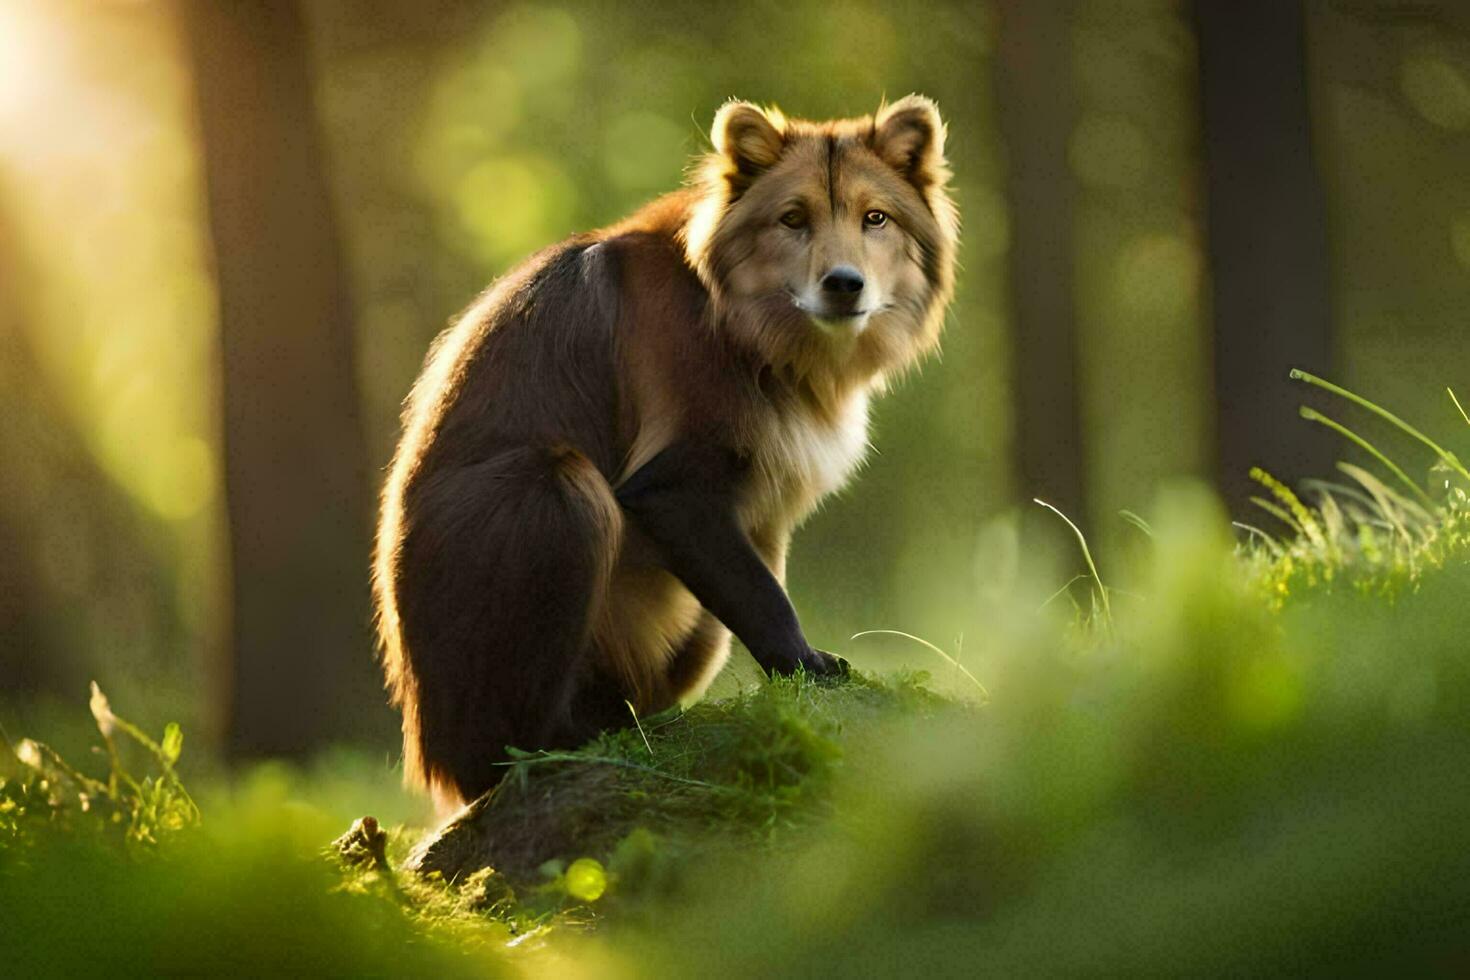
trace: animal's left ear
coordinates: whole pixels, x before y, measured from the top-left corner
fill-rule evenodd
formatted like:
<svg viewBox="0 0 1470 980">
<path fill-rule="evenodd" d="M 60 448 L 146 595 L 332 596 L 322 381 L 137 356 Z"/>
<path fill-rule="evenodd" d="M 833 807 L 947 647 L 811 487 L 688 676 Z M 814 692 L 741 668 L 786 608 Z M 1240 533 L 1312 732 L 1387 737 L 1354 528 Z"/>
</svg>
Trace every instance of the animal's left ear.
<svg viewBox="0 0 1470 980">
<path fill-rule="evenodd" d="M 894 103 L 880 108 L 874 120 L 872 147 L 883 160 L 921 189 L 943 180 L 945 171 L 944 146 L 946 128 L 935 103 L 925 96 L 910 95 Z"/>
</svg>

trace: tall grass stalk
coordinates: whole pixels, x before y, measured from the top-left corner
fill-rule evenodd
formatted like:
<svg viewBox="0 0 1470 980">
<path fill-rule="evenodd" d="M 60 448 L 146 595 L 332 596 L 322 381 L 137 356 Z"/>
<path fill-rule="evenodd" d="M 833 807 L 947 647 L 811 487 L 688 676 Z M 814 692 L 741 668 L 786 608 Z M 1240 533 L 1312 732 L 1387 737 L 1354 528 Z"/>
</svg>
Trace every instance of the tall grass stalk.
<svg viewBox="0 0 1470 980">
<path fill-rule="evenodd" d="M 955 658 L 950 656 L 937 646 L 922 638 L 902 631 L 886 629 L 877 629 L 862 631 L 853 635 L 849 640 L 855 640 L 862 637 L 874 635 L 886 635 L 897 636 L 919 644 L 926 648 L 947 662 L 968 679 L 977 689 L 985 702 L 990 701 L 990 695 L 987 688 L 966 668 Z"/>
<path fill-rule="evenodd" d="M 1458 411 L 1467 424 L 1470 425 L 1470 415 L 1466 411 L 1459 401 L 1452 389 L 1447 387 L 1446 391 Z"/>
<path fill-rule="evenodd" d="M 1035 503 L 1053 512 L 1065 522 L 1077 538 L 1083 555 L 1096 585 L 1105 622 L 1110 629 L 1113 621 L 1110 602 L 1107 589 L 1101 578 L 1085 536 L 1078 526 L 1059 509 L 1053 505 L 1038 498 L 1033 498 Z"/>
<path fill-rule="evenodd" d="M 1416 428 L 1396 415 L 1367 399 L 1322 378 L 1300 369 L 1292 369 L 1289 374 L 1290 379 L 1303 381 L 1344 398 L 1378 415 L 1431 449 L 1446 465 L 1469 482 L 1470 473 L 1452 452 L 1445 449 Z"/>
<path fill-rule="evenodd" d="M 1307 406 L 1301 406 L 1299 410 L 1302 418 L 1324 425 L 1348 439 L 1378 460 L 1405 486 L 1430 507 L 1435 506 L 1432 498 L 1395 463 L 1369 442 L 1345 426 Z"/>
</svg>

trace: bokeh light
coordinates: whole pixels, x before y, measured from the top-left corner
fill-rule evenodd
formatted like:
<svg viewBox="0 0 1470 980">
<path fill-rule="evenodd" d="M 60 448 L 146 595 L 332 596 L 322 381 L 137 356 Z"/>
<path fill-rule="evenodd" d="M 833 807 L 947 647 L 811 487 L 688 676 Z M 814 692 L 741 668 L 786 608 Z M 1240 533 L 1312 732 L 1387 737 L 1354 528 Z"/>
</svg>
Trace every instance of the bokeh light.
<svg viewBox="0 0 1470 980">
<path fill-rule="evenodd" d="M 1452 64 L 1432 55 L 1420 54 L 1410 58 L 1404 63 L 1400 78 L 1400 87 L 1406 99 L 1426 119 L 1438 127 L 1448 130 L 1460 130 L 1470 127 L 1470 81 Z"/>
</svg>

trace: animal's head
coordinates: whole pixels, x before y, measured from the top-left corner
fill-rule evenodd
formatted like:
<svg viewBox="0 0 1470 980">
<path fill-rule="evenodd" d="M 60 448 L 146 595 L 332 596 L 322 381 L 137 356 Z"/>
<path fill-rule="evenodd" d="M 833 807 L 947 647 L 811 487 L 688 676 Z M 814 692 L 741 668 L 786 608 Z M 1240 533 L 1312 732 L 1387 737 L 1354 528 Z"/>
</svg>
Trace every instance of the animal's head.
<svg viewBox="0 0 1470 980">
<path fill-rule="evenodd" d="M 863 382 L 909 362 L 935 344 L 952 289 L 958 218 L 945 187 L 950 174 L 944 156 L 945 126 L 932 100 L 912 95 L 863 118 L 824 122 L 787 119 L 778 111 L 736 101 L 721 107 L 712 130 L 713 151 L 698 174 L 700 195 L 684 234 L 687 255 L 714 298 L 721 322 L 771 363 L 801 375 L 827 374 L 836 382 Z"/>
</svg>

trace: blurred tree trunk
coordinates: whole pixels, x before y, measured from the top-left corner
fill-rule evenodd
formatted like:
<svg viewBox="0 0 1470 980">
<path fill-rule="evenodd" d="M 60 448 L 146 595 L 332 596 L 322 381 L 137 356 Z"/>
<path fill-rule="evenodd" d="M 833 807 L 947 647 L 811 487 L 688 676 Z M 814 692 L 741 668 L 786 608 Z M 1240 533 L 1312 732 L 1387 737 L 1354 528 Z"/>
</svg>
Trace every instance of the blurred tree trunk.
<svg viewBox="0 0 1470 980">
<path fill-rule="evenodd" d="M 359 411 L 350 301 L 313 106 L 314 85 L 301 9 L 291 0 L 181 0 L 177 9 L 194 66 L 198 116 L 219 292 L 226 492 L 233 580 L 232 645 L 218 679 L 226 748 L 235 756 L 303 753 L 338 739 L 388 732 L 392 727 L 371 653 L 367 576 L 372 500 Z"/>
<path fill-rule="evenodd" d="M 1071 34 L 1074 3 L 997 0 L 999 30 L 995 80 L 1001 129 L 1006 152 L 1011 223 L 1010 266 L 1016 459 L 1023 498 L 1039 497 L 1055 505 L 1077 521 L 1086 522 L 1085 463 L 1081 434 L 1076 316 L 1074 309 L 1074 181 L 1068 165 L 1068 145 L 1075 122 Z M 1056 529 L 1055 519 L 1038 513 L 1028 523 Z"/>
<path fill-rule="evenodd" d="M 1286 482 L 1330 474 L 1334 442 L 1298 418 L 1297 406 L 1315 395 L 1286 377 L 1292 366 L 1331 375 L 1333 354 L 1327 242 L 1324 203 L 1312 152 L 1307 86 L 1304 9 L 1299 0 L 1195 0 L 1194 15 L 1198 37 L 1207 199 L 1207 234 L 1212 278 L 1219 479 L 1228 504 L 1236 515 L 1248 513 L 1248 497 L 1260 489 L 1248 479 L 1248 469 L 1257 464 Z"/>
</svg>

